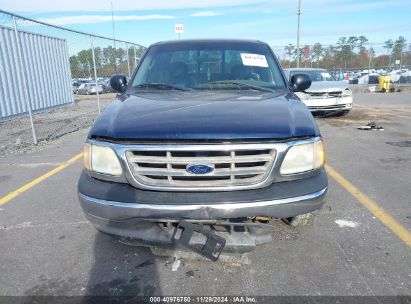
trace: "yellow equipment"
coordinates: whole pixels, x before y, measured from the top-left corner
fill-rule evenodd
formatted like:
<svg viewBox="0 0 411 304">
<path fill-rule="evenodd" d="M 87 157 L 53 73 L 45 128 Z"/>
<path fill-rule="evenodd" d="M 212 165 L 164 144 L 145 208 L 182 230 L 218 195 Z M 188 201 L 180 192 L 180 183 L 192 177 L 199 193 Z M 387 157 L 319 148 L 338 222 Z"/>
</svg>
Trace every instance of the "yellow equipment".
<svg viewBox="0 0 411 304">
<path fill-rule="evenodd" d="M 390 76 L 380 76 L 378 77 L 379 83 L 379 91 L 382 92 L 390 92 L 390 84 L 391 86 L 390 80 Z"/>
</svg>

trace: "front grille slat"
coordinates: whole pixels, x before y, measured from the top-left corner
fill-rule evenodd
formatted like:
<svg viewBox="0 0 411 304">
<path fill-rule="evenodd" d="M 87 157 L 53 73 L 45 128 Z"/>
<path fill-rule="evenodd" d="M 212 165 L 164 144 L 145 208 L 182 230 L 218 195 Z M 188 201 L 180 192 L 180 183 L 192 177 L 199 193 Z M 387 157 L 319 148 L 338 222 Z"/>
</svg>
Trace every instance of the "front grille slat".
<svg viewBox="0 0 411 304">
<path fill-rule="evenodd" d="M 193 158 L 187 157 L 169 157 L 171 158 L 163 157 L 145 156 L 133 155 L 128 156 L 128 161 L 132 162 L 141 163 L 166 164 L 166 163 L 179 164 L 186 164 L 194 159 Z M 254 156 L 235 156 L 235 163 L 248 162 L 254 162 L 269 161 L 272 159 L 271 155 L 258 155 Z M 232 163 L 232 156 L 225 157 L 221 156 L 219 157 L 213 157 L 213 161 L 217 163 Z M 210 157 L 196 157 L 195 161 L 200 163 L 202 162 L 206 162 L 210 161 Z"/>
<path fill-rule="evenodd" d="M 312 99 L 317 99 L 334 98 L 338 98 L 342 97 L 342 91 L 335 91 L 333 92 L 308 92 L 308 93 Z"/>
<path fill-rule="evenodd" d="M 247 145 L 240 149 L 230 149 L 230 145 L 216 145 L 215 150 L 211 150 L 203 151 L 201 145 L 193 145 L 187 150 L 179 150 L 175 148 L 168 150 L 162 146 L 163 150 L 154 151 L 134 150 L 126 151 L 126 158 L 132 175 L 138 183 L 147 186 L 174 188 L 182 189 L 186 188 L 195 189 L 200 189 L 210 187 L 232 187 L 256 184 L 263 182 L 268 176 L 273 165 L 276 154 L 275 150 L 271 148 L 257 149 L 251 147 L 247 150 Z M 215 169 L 210 173 L 204 174 L 195 174 L 187 171 L 186 166 L 195 164 L 208 165 Z"/>
<path fill-rule="evenodd" d="M 215 169 L 211 175 L 201 175 L 206 177 L 209 176 L 220 176 L 241 175 L 260 174 L 264 174 L 267 170 L 266 166 L 261 166 L 257 167 L 248 168 L 226 169 Z M 138 172 L 139 175 L 167 176 L 192 176 L 194 175 L 189 173 L 184 169 L 162 169 L 154 168 L 147 170 L 147 168 L 142 169 L 144 170 L 139 169 Z M 199 176 L 198 174 L 194 176 Z"/>
<path fill-rule="evenodd" d="M 319 106 L 309 106 L 308 108 L 311 110 L 319 110 L 330 109 L 328 110 L 337 109 L 335 110 L 339 109 L 343 109 L 347 107 L 346 106 L 345 104 L 341 104 L 339 105 L 335 105 Z"/>
</svg>

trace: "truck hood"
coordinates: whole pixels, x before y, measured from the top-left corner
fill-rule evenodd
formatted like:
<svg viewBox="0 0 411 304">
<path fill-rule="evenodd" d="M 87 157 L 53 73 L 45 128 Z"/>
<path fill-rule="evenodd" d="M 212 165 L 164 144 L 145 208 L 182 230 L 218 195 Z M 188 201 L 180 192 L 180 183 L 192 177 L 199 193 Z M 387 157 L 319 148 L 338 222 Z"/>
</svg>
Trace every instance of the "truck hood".
<svg viewBox="0 0 411 304">
<path fill-rule="evenodd" d="M 313 81 L 309 89 L 306 90 L 306 92 L 311 92 L 315 93 L 322 92 L 339 92 L 349 88 L 349 84 L 345 81 Z"/>
<path fill-rule="evenodd" d="M 290 92 L 283 92 L 278 94 L 250 91 L 231 91 L 227 92 L 205 91 L 192 91 L 186 92 L 162 91 L 157 93 L 139 93 L 138 96 L 132 95 L 125 95 L 111 103 L 108 107 L 97 119 L 89 134 L 89 138 L 102 138 L 121 141 L 141 141 L 156 140 L 167 141 L 190 140 L 204 141 L 219 140 L 283 139 L 295 137 L 318 136 L 319 130 L 312 116 L 306 106 Z"/>
</svg>

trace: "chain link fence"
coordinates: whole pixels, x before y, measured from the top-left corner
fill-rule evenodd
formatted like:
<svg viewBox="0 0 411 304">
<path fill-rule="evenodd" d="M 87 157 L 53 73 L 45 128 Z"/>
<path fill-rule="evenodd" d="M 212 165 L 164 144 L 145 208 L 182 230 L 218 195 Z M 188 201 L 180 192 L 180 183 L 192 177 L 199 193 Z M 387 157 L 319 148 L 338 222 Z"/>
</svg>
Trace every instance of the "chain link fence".
<svg viewBox="0 0 411 304">
<path fill-rule="evenodd" d="M 91 125 L 97 116 L 115 96 L 108 79 L 114 74 L 122 74 L 130 77 L 146 49 L 144 46 L 132 42 L 118 40 L 72 30 L 30 19 L 0 10 L 0 81 L 1 85 L 0 92 L 0 155 L 23 152 L 34 147 L 33 143 L 40 146 L 65 134 L 73 132 Z"/>
</svg>

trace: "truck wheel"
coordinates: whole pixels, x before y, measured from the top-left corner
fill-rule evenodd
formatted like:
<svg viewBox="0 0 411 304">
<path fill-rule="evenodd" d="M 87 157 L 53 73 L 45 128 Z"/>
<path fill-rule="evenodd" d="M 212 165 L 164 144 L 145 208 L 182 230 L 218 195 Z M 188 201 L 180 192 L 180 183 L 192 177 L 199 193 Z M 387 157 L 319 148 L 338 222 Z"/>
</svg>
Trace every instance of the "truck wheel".
<svg viewBox="0 0 411 304">
<path fill-rule="evenodd" d="M 314 211 L 309 213 L 303 214 L 295 216 L 296 217 L 284 218 L 283 220 L 286 224 L 291 226 L 294 227 L 298 227 L 312 225 L 314 221 L 315 215 Z"/>
</svg>

